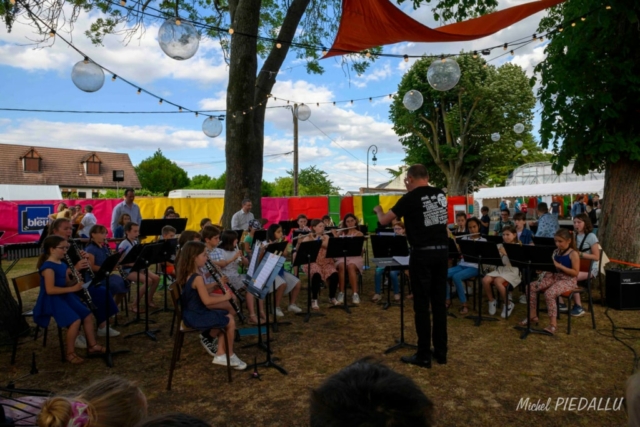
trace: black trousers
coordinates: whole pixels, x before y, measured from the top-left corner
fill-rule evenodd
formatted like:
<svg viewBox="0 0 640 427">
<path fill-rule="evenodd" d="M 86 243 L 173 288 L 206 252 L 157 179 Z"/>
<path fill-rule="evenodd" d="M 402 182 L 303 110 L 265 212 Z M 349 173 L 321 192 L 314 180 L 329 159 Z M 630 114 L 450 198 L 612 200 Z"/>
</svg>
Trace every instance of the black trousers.
<svg viewBox="0 0 640 427">
<path fill-rule="evenodd" d="M 338 285 L 338 273 L 334 273 L 329 276 L 327 280 L 329 288 L 329 298 L 335 298 Z M 316 273 L 312 277 L 311 283 L 312 289 L 312 298 L 317 300 L 322 281 L 320 274 Z"/>
<path fill-rule="evenodd" d="M 418 338 L 418 355 L 423 358 L 431 358 L 430 350 L 432 338 L 435 352 L 440 355 L 447 355 L 447 314 L 445 305 L 448 263 L 448 250 L 415 250 L 411 252 L 409 270 L 412 287 L 414 305 L 416 330 Z M 433 326 L 431 318 L 431 309 L 433 313 Z"/>
</svg>

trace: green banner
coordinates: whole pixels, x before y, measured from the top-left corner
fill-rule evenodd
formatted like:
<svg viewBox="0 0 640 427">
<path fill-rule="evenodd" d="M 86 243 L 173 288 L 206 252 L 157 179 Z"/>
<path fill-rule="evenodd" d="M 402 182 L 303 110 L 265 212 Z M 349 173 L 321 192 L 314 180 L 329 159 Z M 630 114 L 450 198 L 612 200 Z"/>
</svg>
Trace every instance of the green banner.
<svg viewBox="0 0 640 427">
<path fill-rule="evenodd" d="M 374 232 L 377 227 L 377 215 L 373 211 L 374 207 L 380 204 L 379 197 L 378 195 L 363 195 L 362 198 L 362 205 L 363 215 L 365 223 L 368 227 L 370 232 Z"/>
<path fill-rule="evenodd" d="M 339 196 L 333 195 L 328 197 L 329 199 L 329 214 L 331 217 L 333 222 L 337 225 L 340 221 L 340 205 L 341 197 Z"/>
</svg>

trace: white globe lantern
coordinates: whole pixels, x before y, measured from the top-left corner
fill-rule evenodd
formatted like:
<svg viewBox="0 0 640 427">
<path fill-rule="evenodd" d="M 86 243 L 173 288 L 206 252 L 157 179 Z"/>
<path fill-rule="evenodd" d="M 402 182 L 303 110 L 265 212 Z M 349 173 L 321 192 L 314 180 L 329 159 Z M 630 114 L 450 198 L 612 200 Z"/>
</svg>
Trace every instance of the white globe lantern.
<svg viewBox="0 0 640 427">
<path fill-rule="evenodd" d="M 103 86 L 105 78 L 102 68 L 92 62 L 87 57 L 83 60 L 75 64 L 72 70 L 71 77 L 73 82 L 80 90 L 91 93 L 99 90 Z"/>
<path fill-rule="evenodd" d="M 422 94 L 416 90 L 410 90 L 404 95 L 403 100 L 403 105 L 410 111 L 414 111 L 420 108 L 423 104 L 424 99 Z"/>
<path fill-rule="evenodd" d="M 513 129 L 515 133 L 520 134 L 525 130 L 525 126 L 523 124 L 519 123 L 515 124 L 517 125 L 514 125 Z"/>
<path fill-rule="evenodd" d="M 311 111 L 310 107 L 304 104 L 300 104 L 295 108 L 294 113 L 298 120 L 305 121 L 309 119 L 311 115 Z"/>
<path fill-rule="evenodd" d="M 202 125 L 202 129 L 206 136 L 214 138 L 220 135 L 222 131 L 222 124 L 219 119 L 212 117 L 208 117 L 210 118 L 205 119 Z"/>
<path fill-rule="evenodd" d="M 499 141 L 500 139 L 500 134 L 498 133 L 492 133 L 491 136 L 491 140 L 495 142 Z"/>
<path fill-rule="evenodd" d="M 530 153 L 527 152 L 529 151 L 525 149 L 521 151 L 522 156 L 526 156 Z"/>
<path fill-rule="evenodd" d="M 456 86 L 460 79 L 461 75 L 460 68 L 456 61 L 450 58 L 445 58 L 440 60 L 436 60 L 431 63 L 427 72 L 427 79 L 429 83 L 435 90 L 442 91 L 447 91 Z"/>
<path fill-rule="evenodd" d="M 523 142 L 519 140 L 515 142 L 515 147 L 518 148 L 518 149 L 523 147 Z"/>
<path fill-rule="evenodd" d="M 197 51 L 199 46 L 200 34 L 193 25 L 187 22 L 182 22 L 175 18 L 169 18 L 161 26 L 158 33 L 158 41 L 162 50 L 170 57 L 176 60 L 185 60 L 194 56 Z"/>
</svg>

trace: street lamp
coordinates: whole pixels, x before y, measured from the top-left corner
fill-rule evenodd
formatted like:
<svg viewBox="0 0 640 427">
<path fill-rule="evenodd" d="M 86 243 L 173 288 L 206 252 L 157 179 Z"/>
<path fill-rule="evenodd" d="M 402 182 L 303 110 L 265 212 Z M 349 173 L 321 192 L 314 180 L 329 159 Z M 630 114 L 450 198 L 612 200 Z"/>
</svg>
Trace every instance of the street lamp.
<svg viewBox="0 0 640 427">
<path fill-rule="evenodd" d="M 367 151 L 367 183 L 366 181 L 367 187 L 367 191 L 369 187 L 369 153 L 372 149 L 373 158 L 372 156 L 372 161 L 374 166 L 376 165 L 377 157 L 376 159 L 377 150 L 377 146 L 375 145 L 370 145 Z M 366 194 L 366 189 L 365 192 Z"/>
</svg>

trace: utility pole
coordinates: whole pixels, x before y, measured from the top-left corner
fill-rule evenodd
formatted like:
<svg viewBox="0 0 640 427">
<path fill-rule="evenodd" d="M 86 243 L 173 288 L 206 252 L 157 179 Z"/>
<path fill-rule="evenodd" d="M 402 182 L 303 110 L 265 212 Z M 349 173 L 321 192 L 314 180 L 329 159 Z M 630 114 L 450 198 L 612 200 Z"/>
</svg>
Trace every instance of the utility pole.
<svg viewBox="0 0 640 427">
<path fill-rule="evenodd" d="M 297 112 L 298 104 L 294 104 L 292 111 L 293 121 L 293 151 L 294 149 L 293 157 L 293 195 L 298 197 L 298 190 L 299 188 L 298 179 L 298 121 Z"/>
</svg>

